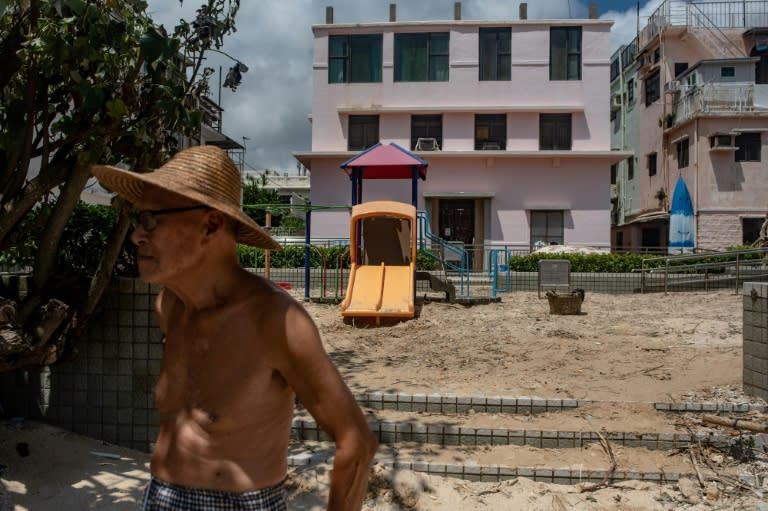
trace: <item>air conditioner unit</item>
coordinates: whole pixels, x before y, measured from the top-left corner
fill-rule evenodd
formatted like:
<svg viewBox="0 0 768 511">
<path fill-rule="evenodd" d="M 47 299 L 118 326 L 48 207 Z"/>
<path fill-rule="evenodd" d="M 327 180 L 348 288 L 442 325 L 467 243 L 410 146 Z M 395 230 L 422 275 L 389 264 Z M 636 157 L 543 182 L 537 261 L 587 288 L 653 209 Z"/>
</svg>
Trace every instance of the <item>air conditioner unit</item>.
<svg viewBox="0 0 768 511">
<path fill-rule="evenodd" d="M 675 92 L 679 91 L 681 85 L 679 80 L 672 80 L 668 82 L 665 85 L 666 92 Z"/>
<path fill-rule="evenodd" d="M 730 134 L 720 133 L 716 133 L 711 135 L 710 136 L 710 151 L 731 151 L 736 150 L 734 142 L 734 136 Z"/>
<path fill-rule="evenodd" d="M 611 96 L 611 109 L 613 110 L 617 110 L 621 109 L 622 105 L 622 98 L 620 94 L 616 93 Z"/>
<path fill-rule="evenodd" d="M 436 139 L 434 138 L 418 138 L 415 146 L 415 150 L 420 151 L 439 151 L 440 148 Z"/>
</svg>

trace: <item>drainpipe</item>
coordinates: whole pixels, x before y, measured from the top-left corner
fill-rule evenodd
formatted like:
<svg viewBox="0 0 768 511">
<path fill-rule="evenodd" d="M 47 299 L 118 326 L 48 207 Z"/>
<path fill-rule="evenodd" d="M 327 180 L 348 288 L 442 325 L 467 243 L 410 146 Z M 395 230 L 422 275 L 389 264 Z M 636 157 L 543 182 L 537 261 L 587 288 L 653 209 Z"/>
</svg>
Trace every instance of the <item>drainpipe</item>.
<svg viewBox="0 0 768 511">
<path fill-rule="evenodd" d="M 619 75 L 620 85 L 620 89 L 619 93 L 622 100 L 622 107 L 621 116 L 622 114 L 621 125 L 622 129 L 621 134 L 621 149 L 622 151 L 626 149 L 626 125 L 627 121 L 626 110 L 624 107 L 624 90 L 625 86 L 624 79 L 624 72 L 623 51 L 619 51 L 619 64 L 620 70 Z M 626 216 L 624 209 L 627 202 L 626 197 L 628 186 L 628 179 L 627 179 L 622 187 L 621 185 L 622 204 L 619 210 L 621 214 L 621 224 L 623 227 Z M 617 182 L 620 180 L 624 181 L 624 173 L 619 174 L 617 171 Z"/>
<path fill-rule="evenodd" d="M 694 162 L 693 169 L 695 173 L 695 201 L 694 208 L 695 222 L 694 243 L 695 247 L 698 247 L 698 235 L 700 218 L 699 211 L 700 207 L 699 184 L 699 164 L 698 160 L 699 124 L 699 118 L 697 117 L 695 121 L 695 125 L 694 134 L 695 138 L 694 145 Z"/>
</svg>

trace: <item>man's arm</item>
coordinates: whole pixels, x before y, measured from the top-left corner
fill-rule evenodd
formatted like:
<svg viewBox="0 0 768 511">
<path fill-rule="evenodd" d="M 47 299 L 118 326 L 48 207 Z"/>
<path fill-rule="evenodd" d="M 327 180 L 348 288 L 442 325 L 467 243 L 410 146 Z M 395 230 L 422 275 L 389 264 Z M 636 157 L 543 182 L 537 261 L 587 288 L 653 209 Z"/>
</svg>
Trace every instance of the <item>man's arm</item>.
<svg viewBox="0 0 768 511">
<path fill-rule="evenodd" d="M 348 510 L 360 511 L 366 491 L 370 465 L 379 444 L 370 429 L 360 408 L 324 349 L 316 326 L 304 309 L 294 301 L 287 308 L 283 326 L 286 338 L 284 357 L 279 357 L 280 365 L 279 369 L 304 406 L 312 415 L 322 429 L 335 441 L 336 449 L 331 482 L 328 509 L 333 511 Z"/>
</svg>

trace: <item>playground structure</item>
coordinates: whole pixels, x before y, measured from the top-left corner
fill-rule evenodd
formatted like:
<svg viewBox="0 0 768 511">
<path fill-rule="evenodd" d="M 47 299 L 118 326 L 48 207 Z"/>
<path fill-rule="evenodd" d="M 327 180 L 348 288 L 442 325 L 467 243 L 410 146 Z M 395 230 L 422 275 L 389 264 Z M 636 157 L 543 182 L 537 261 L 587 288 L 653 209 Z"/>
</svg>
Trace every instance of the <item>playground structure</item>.
<svg viewBox="0 0 768 511">
<path fill-rule="evenodd" d="M 379 325 L 381 318 L 414 318 L 415 306 L 416 210 L 412 205 L 391 201 L 373 201 L 353 206 L 350 227 L 350 247 L 351 269 L 346 295 L 341 305 L 342 317 L 365 317 L 375 319 Z"/>
<path fill-rule="evenodd" d="M 457 275 L 460 285 L 460 296 L 469 298 L 469 254 L 463 247 L 458 247 L 431 233 L 426 211 L 416 211 L 418 180 L 426 180 L 428 163 L 394 142 L 387 145 L 377 143 L 340 165 L 351 181 L 351 206 L 313 206 L 308 200 L 303 204 L 291 204 L 291 209 L 304 211 L 305 221 L 305 272 L 304 300 L 310 300 L 311 222 L 313 209 L 351 209 L 350 255 L 353 262 L 343 308 L 344 316 L 399 317 L 413 317 L 415 285 L 417 280 L 428 281 L 431 290 L 445 293 L 446 300 L 456 300 L 456 287 L 448 280 L 447 270 Z M 362 203 L 364 179 L 409 179 L 411 183 L 411 205 L 393 201 L 377 201 Z M 395 306 L 388 301 L 392 297 L 387 283 L 405 279 L 405 266 L 409 266 L 409 304 Z M 438 261 L 442 268 L 443 279 L 431 272 L 415 271 L 417 240 L 424 255 Z M 343 257 L 339 257 L 335 279 L 337 292 L 343 288 L 344 272 L 342 267 Z M 321 299 L 326 300 L 327 266 L 323 256 Z M 364 289 L 375 289 L 379 281 L 384 287 L 377 290 L 385 295 L 374 301 Z M 374 271 L 370 261 L 383 259 L 393 261 Z M 403 234 L 407 223 L 409 248 L 406 252 Z M 265 258 L 265 276 L 269 276 L 269 253 Z M 395 252 L 400 252 L 400 258 L 389 257 Z M 455 263 L 448 262 L 449 255 Z M 393 277 L 402 273 L 403 277 Z"/>
</svg>

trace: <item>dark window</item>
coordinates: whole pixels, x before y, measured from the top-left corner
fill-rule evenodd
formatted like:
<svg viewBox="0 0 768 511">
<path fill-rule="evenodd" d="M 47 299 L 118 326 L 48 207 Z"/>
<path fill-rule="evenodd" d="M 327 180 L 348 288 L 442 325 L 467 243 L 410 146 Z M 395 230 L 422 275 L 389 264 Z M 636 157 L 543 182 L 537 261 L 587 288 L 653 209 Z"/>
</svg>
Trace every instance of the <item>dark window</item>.
<svg viewBox="0 0 768 511">
<path fill-rule="evenodd" d="M 660 47 L 657 47 L 654 51 L 653 60 L 654 64 L 659 62 L 660 60 Z"/>
<path fill-rule="evenodd" d="M 648 106 L 660 98 L 660 77 L 659 72 L 650 77 L 645 80 L 645 105 Z"/>
<path fill-rule="evenodd" d="M 479 54 L 480 58 L 479 67 L 479 78 L 481 81 L 490 80 L 511 80 L 511 28 L 481 28 L 479 31 Z"/>
<path fill-rule="evenodd" d="M 630 180 L 634 179 L 634 157 L 630 157 L 627 161 L 627 176 L 628 180 Z"/>
<path fill-rule="evenodd" d="M 365 83 L 382 81 L 382 34 L 372 35 L 342 35 L 329 37 L 329 83 Z"/>
<path fill-rule="evenodd" d="M 622 232 L 617 232 L 616 235 L 616 247 L 619 248 L 623 248 L 624 242 L 624 233 Z"/>
<path fill-rule="evenodd" d="M 657 173 L 657 153 L 652 153 L 647 156 L 648 174 L 650 176 L 655 176 Z"/>
<path fill-rule="evenodd" d="M 571 119 L 571 114 L 540 114 L 540 150 L 571 150 L 572 146 Z"/>
<path fill-rule="evenodd" d="M 676 144 L 676 151 L 678 164 L 678 168 L 686 168 L 689 164 L 689 140 L 686 138 Z"/>
<path fill-rule="evenodd" d="M 439 33 L 423 33 L 395 34 L 394 77 L 394 81 L 448 81 L 449 34 L 445 32 Z"/>
<path fill-rule="evenodd" d="M 730 66 L 726 67 L 721 67 L 721 77 L 735 77 L 735 68 Z"/>
<path fill-rule="evenodd" d="M 411 149 L 415 150 L 419 138 L 434 138 L 439 148 L 443 148 L 442 141 L 442 115 L 413 115 L 411 118 Z"/>
<path fill-rule="evenodd" d="M 627 102 L 629 103 L 633 101 L 634 99 L 634 85 L 635 87 L 634 79 L 630 79 L 627 83 Z"/>
<path fill-rule="evenodd" d="M 610 68 L 610 81 L 613 82 L 618 76 L 620 72 L 620 60 L 618 57 L 611 61 Z"/>
<path fill-rule="evenodd" d="M 481 115 L 479 114 L 475 116 L 475 150 L 506 150 L 506 114 L 501 114 Z"/>
<path fill-rule="evenodd" d="M 742 218 L 742 243 L 745 245 L 751 244 L 759 238 L 761 226 L 766 219 L 760 218 Z"/>
<path fill-rule="evenodd" d="M 563 210 L 530 210 L 530 237 L 531 249 L 535 250 L 544 246 L 556 244 L 561 246 L 564 241 L 564 231 Z"/>
<path fill-rule="evenodd" d="M 358 151 L 363 150 L 379 142 L 379 116 L 349 116 L 348 150 L 353 151 Z"/>
<path fill-rule="evenodd" d="M 610 184 L 616 184 L 617 172 L 617 164 L 613 164 L 610 168 Z"/>
<path fill-rule="evenodd" d="M 550 27 L 550 80 L 581 80 L 582 76 L 581 50 L 582 44 L 582 27 Z"/>
<path fill-rule="evenodd" d="M 736 136 L 735 144 L 737 148 L 735 152 L 735 161 L 739 162 L 748 161 L 753 161 L 757 162 L 761 161 L 761 133 L 743 133 Z"/>
<path fill-rule="evenodd" d="M 659 228 L 655 227 L 650 227 L 648 228 L 642 228 L 641 233 L 641 246 L 646 249 L 651 250 L 658 250 L 661 245 L 661 233 Z"/>
<path fill-rule="evenodd" d="M 676 62 L 674 65 L 674 76 L 676 77 L 688 69 L 688 67 L 689 67 L 687 62 Z"/>
</svg>

